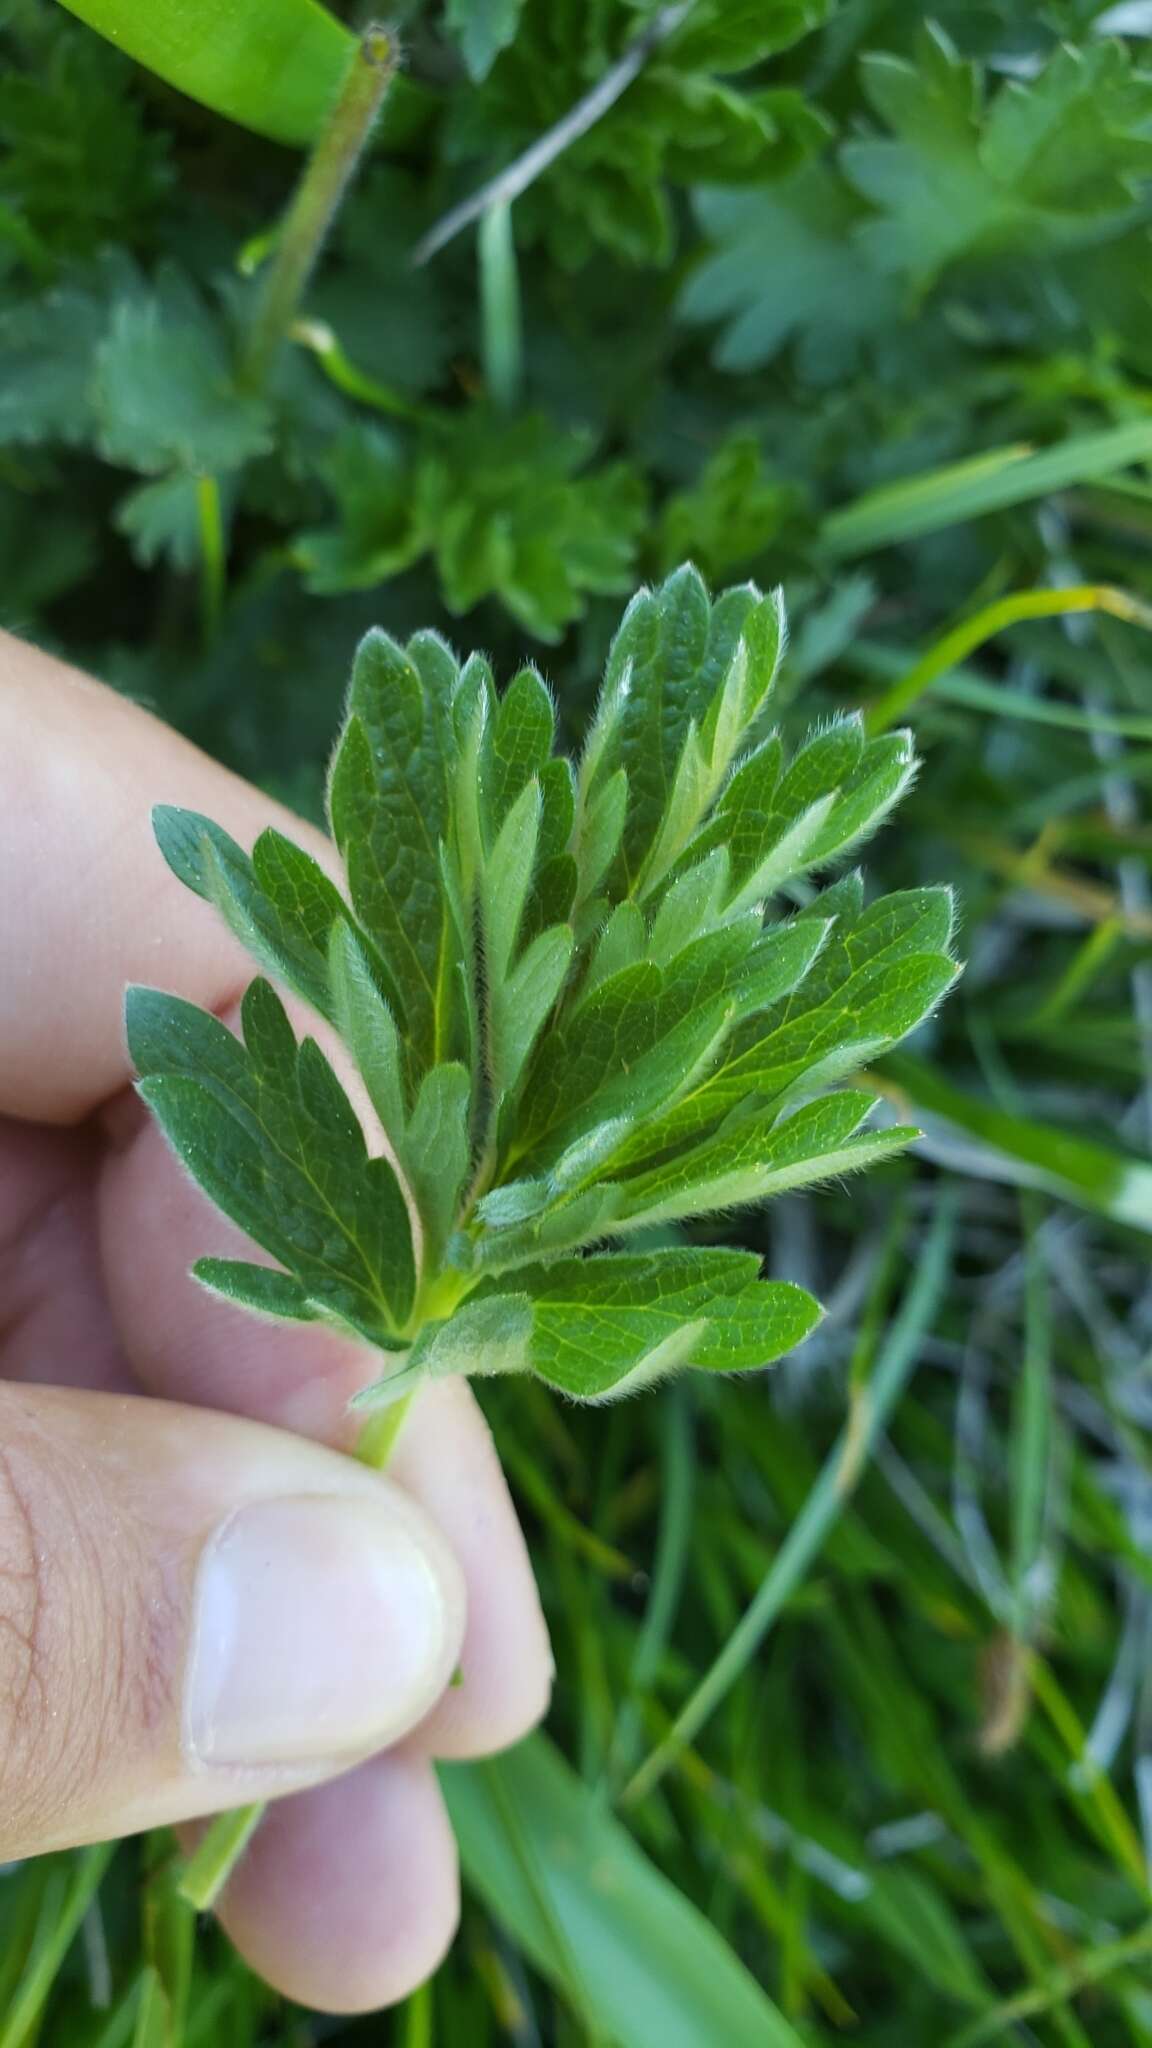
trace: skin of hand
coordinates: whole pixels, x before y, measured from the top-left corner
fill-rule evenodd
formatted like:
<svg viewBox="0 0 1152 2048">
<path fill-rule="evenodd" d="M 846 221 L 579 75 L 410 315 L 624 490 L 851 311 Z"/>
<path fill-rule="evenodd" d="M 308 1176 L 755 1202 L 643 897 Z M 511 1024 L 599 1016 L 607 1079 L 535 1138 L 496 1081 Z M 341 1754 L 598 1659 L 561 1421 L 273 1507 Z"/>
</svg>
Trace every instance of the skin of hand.
<svg viewBox="0 0 1152 2048">
<path fill-rule="evenodd" d="M 458 1866 L 433 1761 L 487 1755 L 522 1737 L 545 1711 L 553 1666 L 524 1542 L 481 1414 L 463 1382 L 444 1383 L 417 1396 L 384 1478 L 351 1461 L 347 1399 L 373 1370 L 364 1349 L 309 1327 L 267 1324 L 206 1293 L 188 1274 L 195 1256 L 253 1254 L 185 1176 L 133 1094 L 121 1019 L 125 985 L 137 981 L 184 995 L 230 1020 L 253 967 L 213 913 L 169 874 L 151 837 L 150 807 L 166 801 L 209 814 L 244 844 L 275 822 L 338 874 L 330 844 L 127 701 L 16 640 L 0 634 L 0 1805 L 0 1861 L 205 1815 L 256 1799 L 276 1801 L 221 1900 L 221 1917 L 248 1962 L 289 1997 L 328 2011 L 363 2011 L 402 1998 L 434 1969 L 454 1934 L 458 1907 Z"/>
</svg>

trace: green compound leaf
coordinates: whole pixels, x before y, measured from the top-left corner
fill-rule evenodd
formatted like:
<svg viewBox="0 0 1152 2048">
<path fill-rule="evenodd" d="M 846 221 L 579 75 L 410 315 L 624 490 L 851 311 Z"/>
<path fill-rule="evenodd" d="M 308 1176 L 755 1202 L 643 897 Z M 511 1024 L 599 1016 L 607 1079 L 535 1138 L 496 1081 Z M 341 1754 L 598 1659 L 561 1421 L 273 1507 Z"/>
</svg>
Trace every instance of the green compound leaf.
<svg viewBox="0 0 1152 2048">
<path fill-rule="evenodd" d="M 129 1046 L 141 1079 L 138 1085 L 178 1156 L 221 1209 L 279 1261 L 311 1301 L 368 1338 L 391 1348 L 411 1308 L 415 1272 L 407 1212 L 395 1174 L 386 1159 L 369 1159 L 359 1125 L 339 1083 L 320 1051 L 310 1040 L 298 1047 L 287 1016 L 267 982 L 255 981 L 243 1001 L 243 1044 L 216 1019 L 179 999 L 142 988 L 130 989 L 126 1008 Z"/>
<path fill-rule="evenodd" d="M 791 177 L 741 185 L 699 181 L 694 205 L 710 249 L 690 270 L 679 304 L 684 317 L 716 327 L 715 361 L 724 370 L 746 373 L 793 343 L 801 379 L 824 385 L 846 377 L 864 349 L 880 349 L 906 318 L 910 291 L 922 302 L 929 287 L 961 265 L 1024 261 L 1032 276 L 1071 253 L 1082 261 L 1139 217 L 1140 193 L 1148 171 L 1151 85 L 1136 48 L 1102 36 L 1079 49 L 1061 45 L 1028 77 L 985 77 L 930 21 L 905 42 L 912 55 L 873 51 L 861 56 L 860 79 L 880 131 L 851 130 L 836 162 L 807 163 Z"/>
<path fill-rule="evenodd" d="M 93 399 L 100 450 L 108 461 L 151 475 L 177 468 L 204 475 L 237 468 L 272 447 L 272 418 L 265 400 L 240 389 L 235 380 L 228 334 L 193 287 L 178 271 L 161 272 L 156 291 L 123 297 L 116 302 L 107 331 L 96 348 Z"/>
<path fill-rule="evenodd" d="M 370 589 L 422 557 L 434 558 L 444 601 L 453 615 L 467 614 L 487 597 L 498 596 L 521 626 L 541 641 L 553 642 L 584 612 L 589 595 L 627 591 L 646 515 L 645 491 L 634 468 L 621 462 L 589 470 L 592 440 L 582 432 L 559 428 L 539 413 L 513 419 L 478 406 L 456 416 L 445 415 L 413 460 L 387 434 L 357 431 L 338 440 L 323 468 L 332 493 L 334 523 L 302 534 L 296 549 L 314 590 Z"/>
<path fill-rule="evenodd" d="M 0 316 L 0 345 L 4 360 L 4 376 L 0 389 L 0 444 L 7 446 L 57 442 L 91 444 L 96 430 L 91 391 L 94 353 L 107 331 L 115 298 L 138 291 L 138 275 L 121 251 L 105 253 L 93 263 L 75 267 L 48 291 L 6 308 Z"/>
<path fill-rule="evenodd" d="M 908 734 L 868 739 L 858 716 L 835 719 L 789 753 L 764 723 L 786 633 L 781 599 L 746 584 L 714 599 L 689 565 L 631 602 L 608 656 L 604 686 L 577 771 L 555 754 L 552 694 L 533 668 L 521 669 L 501 697 L 486 658 L 459 659 L 438 635 L 418 632 L 404 646 L 377 629 L 360 644 L 330 780 L 329 816 L 348 879 L 347 900 L 317 860 L 272 828 L 248 852 L 199 814 L 160 808 L 155 830 L 172 872 L 215 906 L 261 966 L 314 1006 L 337 1032 L 376 1120 L 368 1141 L 328 1057 L 296 1034 L 268 982 L 255 981 L 243 1003 L 243 1043 L 215 1019 L 152 991 L 131 992 L 128 1029 L 142 1089 L 181 1159 L 223 1210 L 277 1261 L 278 1269 L 210 1258 L 197 1269 L 207 1285 L 262 1314 L 335 1321 L 389 1356 L 363 1401 L 390 1404 L 430 1376 L 527 1370 L 573 1398 L 601 1401 L 683 1368 L 745 1371 L 770 1362 L 808 1335 L 820 1310 L 801 1289 L 763 1279 L 752 1255 L 688 1247 L 634 1253 L 619 1242 L 833 1179 L 893 1155 L 915 1131 L 867 1127 L 875 1097 L 845 1084 L 926 1018 L 955 980 L 950 892 L 923 888 L 868 903 L 858 873 L 816 889 L 811 880 L 875 830 L 915 773 Z M 785 917 L 771 900 L 785 883 L 805 908 Z"/>
<path fill-rule="evenodd" d="M 982 249 L 1026 249 L 1077 247 L 1130 217 L 1135 178 L 1150 165 L 1146 123 L 1152 108 L 1152 85 L 1118 42 L 1103 41 L 1083 51 L 1060 47 L 1033 79 L 1004 82 L 984 107 L 978 68 L 960 56 L 940 28 L 928 24 L 917 39 L 914 63 L 879 51 L 863 58 L 863 87 L 889 135 L 849 142 L 841 158 L 849 180 L 879 211 L 860 231 L 860 242 L 877 271 L 906 275 L 921 288 L 957 258 Z"/>
<path fill-rule="evenodd" d="M 655 1253 L 642 1256 L 615 1254 L 563 1260 L 516 1274 L 516 1290 L 533 1302 L 530 1366 L 545 1381 L 577 1399 L 596 1400 L 633 1392 L 685 1364 L 721 1372 L 762 1368 L 802 1341 L 820 1321 L 820 1306 L 801 1287 L 759 1280 L 759 1262 L 754 1255 L 720 1250 Z"/>
</svg>

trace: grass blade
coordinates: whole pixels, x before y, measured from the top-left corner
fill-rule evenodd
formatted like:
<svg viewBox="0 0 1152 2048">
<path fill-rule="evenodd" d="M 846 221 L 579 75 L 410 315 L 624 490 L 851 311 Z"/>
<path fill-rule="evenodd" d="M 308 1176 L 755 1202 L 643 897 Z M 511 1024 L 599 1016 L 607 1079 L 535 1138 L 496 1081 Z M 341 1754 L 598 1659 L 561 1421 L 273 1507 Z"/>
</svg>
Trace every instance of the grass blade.
<svg viewBox="0 0 1152 2048">
<path fill-rule="evenodd" d="M 853 1388 L 853 1402 L 845 1425 L 803 1509 L 737 1627 L 663 1739 L 626 1786 L 622 1800 L 632 1804 L 648 1794 L 697 1733 L 750 1662 L 790 1596 L 801 1583 L 857 1483 L 873 1447 L 913 1367 L 948 1280 L 959 1190 L 943 1192 L 911 1283 L 868 1380 Z"/>
<path fill-rule="evenodd" d="M 353 35 L 315 0 L 170 0 L 62 0 L 69 10 L 130 56 L 194 100 L 259 133 L 287 143 L 305 144 L 319 131 L 357 44 Z"/>
<path fill-rule="evenodd" d="M 1039 452 L 1020 445 L 992 451 L 976 459 L 925 473 L 869 493 L 826 519 L 821 534 L 826 548 L 835 558 L 849 557 L 958 524 L 993 511 L 1009 508 L 1152 459 L 1152 421 L 1141 420 L 1095 433 L 1075 435 Z"/>
<path fill-rule="evenodd" d="M 958 666 L 971 653 L 1001 631 L 1022 621 L 1066 615 L 1102 612 L 1146 628 L 1152 625 L 1152 612 L 1124 592 L 1107 586 L 1079 585 L 1068 587 L 1017 592 L 992 603 L 946 632 L 910 670 L 865 711 L 865 726 L 870 735 L 880 734 L 902 720 L 934 682 Z"/>
<path fill-rule="evenodd" d="M 804 2043 L 707 1920 L 650 1864 L 629 1836 L 544 1737 L 536 1735 L 501 1758 L 483 1764 L 443 1766 L 441 1776 L 468 1880 L 537 1966 L 565 1989 L 591 2031 L 624 2048 L 712 2048 L 739 2043 L 741 2048 L 806 2048 Z"/>
<path fill-rule="evenodd" d="M 958 1089 L 923 1060 L 904 1053 L 889 1055 L 872 1070 L 874 1080 L 903 1116 L 910 1108 L 937 1118 L 981 1142 L 979 1157 L 965 1158 L 965 1170 L 1014 1185 L 1031 1187 L 1146 1232 L 1152 1232 L 1152 1162 L 1119 1153 L 1036 1120 L 1013 1114 Z M 919 1144 L 931 1154 L 932 1136 L 930 1129 Z"/>
<path fill-rule="evenodd" d="M 0 2019 L 0 2048 L 22 2048 L 35 2037 L 55 1980 L 114 1853 L 114 1842 L 90 1847 L 77 1856 L 71 1866 L 66 1890 L 55 1911 L 44 1915 L 24 1972 L 14 1991 L 6 2013 Z"/>
</svg>

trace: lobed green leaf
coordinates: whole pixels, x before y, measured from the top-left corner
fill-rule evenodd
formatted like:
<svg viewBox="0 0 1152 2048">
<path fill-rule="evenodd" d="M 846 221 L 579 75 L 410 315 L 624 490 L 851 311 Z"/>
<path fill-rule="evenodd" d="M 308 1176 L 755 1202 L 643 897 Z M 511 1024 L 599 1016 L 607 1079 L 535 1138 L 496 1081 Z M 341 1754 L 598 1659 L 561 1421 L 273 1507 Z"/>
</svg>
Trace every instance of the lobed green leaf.
<svg viewBox="0 0 1152 2048">
<path fill-rule="evenodd" d="M 403 647 L 379 630 L 361 642 L 328 791 L 332 828 L 348 874 L 349 904 L 316 862 L 272 828 L 248 854 L 196 814 L 160 810 L 156 832 L 173 871 L 216 906 L 256 959 L 336 1026 L 383 1132 L 390 1157 L 372 1158 L 349 1098 L 320 1047 L 296 1036 L 269 983 L 256 980 L 243 1001 L 243 1042 L 190 1006 L 141 990 L 130 999 L 130 1040 L 145 1092 L 181 1158 L 223 1209 L 278 1261 L 280 1270 L 215 1259 L 202 1266 L 206 1282 L 262 1313 L 335 1319 L 396 1357 L 365 1399 L 390 1402 L 427 1375 L 528 1369 L 575 1398 L 604 1399 L 685 1365 L 740 1370 L 772 1359 L 807 1334 L 818 1311 L 803 1291 L 760 1281 L 754 1259 L 693 1248 L 640 1255 L 603 1249 L 620 1238 L 769 1198 L 891 1156 L 915 1133 L 864 1128 L 874 1098 L 836 1087 L 918 1025 L 954 980 L 949 892 L 918 889 L 866 906 L 859 875 L 846 875 L 780 922 L 765 911 L 774 891 L 843 856 L 896 802 L 915 768 L 906 733 L 868 740 L 857 716 L 815 731 L 790 759 L 761 725 L 785 638 L 781 602 L 746 585 L 713 601 L 690 566 L 630 604 L 608 658 L 604 688 L 577 777 L 554 745 L 553 698 L 534 668 L 521 669 L 501 699 L 483 656 L 461 663 L 436 634 L 417 634 Z"/>
</svg>

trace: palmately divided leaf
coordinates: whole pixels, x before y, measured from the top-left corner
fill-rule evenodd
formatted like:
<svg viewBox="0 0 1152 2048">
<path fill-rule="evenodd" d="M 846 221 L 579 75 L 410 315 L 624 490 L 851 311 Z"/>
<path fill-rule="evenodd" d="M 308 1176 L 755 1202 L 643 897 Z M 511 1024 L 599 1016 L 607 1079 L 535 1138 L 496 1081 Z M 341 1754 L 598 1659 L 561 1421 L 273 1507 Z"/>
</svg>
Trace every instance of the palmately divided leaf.
<svg viewBox="0 0 1152 2048">
<path fill-rule="evenodd" d="M 597 1400 L 634 1391 L 680 1365 L 690 1364 L 713 1370 L 738 1371 L 763 1368 L 810 1334 L 822 1314 L 812 1297 L 795 1285 L 760 1281 L 757 1257 L 734 1251 L 691 1250 L 640 1255 L 612 1254 L 565 1260 L 518 1272 L 515 1290 L 532 1302 L 531 1368 L 551 1385 L 581 1400 Z"/>
<path fill-rule="evenodd" d="M 267 400 L 241 387 L 234 373 L 227 330 L 188 279 L 171 265 L 159 273 L 156 291 L 136 291 L 115 301 L 108 325 L 94 352 L 93 400 L 101 450 L 109 461 L 149 474 L 164 474 L 175 467 L 201 475 L 233 469 L 270 449 L 273 439 L 271 412 Z"/>
<path fill-rule="evenodd" d="M 392 1404 L 430 1376 L 528 1370 L 574 1398 L 600 1401 L 686 1366 L 739 1371 L 767 1363 L 807 1335 L 820 1311 L 803 1290 L 764 1280 L 752 1255 L 691 1247 L 631 1253 L 620 1242 L 841 1176 L 900 1151 L 914 1131 L 866 1128 L 874 1098 L 849 1085 L 868 1063 L 924 1020 L 954 980 L 950 892 L 923 888 L 869 903 L 856 872 L 816 889 L 810 881 L 876 828 L 915 773 L 908 734 L 868 739 L 859 717 L 836 718 L 789 753 L 764 719 L 786 633 L 780 599 L 744 585 L 713 600 L 690 566 L 632 600 L 616 638 L 579 770 L 556 754 L 553 696 L 534 668 L 521 669 L 501 698 L 486 657 L 459 659 L 437 634 L 416 634 L 404 647 L 379 630 L 361 642 L 328 791 L 332 829 L 348 875 L 348 901 L 315 859 L 272 828 L 248 852 L 196 813 L 159 810 L 156 831 L 173 872 L 216 906 L 259 963 L 335 1026 L 384 1138 L 378 1158 L 325 1051 L 296 1035 L 269 982 L 256 980 L 243 1001 L 243 1042 L 187 1004 L 143 990 L 129 998 L 130 1043 L 146 1095 L 185 1166 L 278 1267 L 209 1258 L 197 1268 L 207 1285 L 262 1314 L 334 1321 L 390 1356 L 363 1404 Z"/>
<path fill-rule="evenodd" d="M 256 981 L 245 998 L 243 1044 L 218 1020 L 183 1000 L 138 987 L 128 991 L 127 1036 L 143 1094 L 178 1156 L 224 1212 L 278 1260 L 312 1300 L 369 1338 L 391 1345 L 411 1310 L 415 1273 L 407 1210 L 393 1170 L 385 1159 L 371 1159 L 347 1098 L 316 1047 L 301 1061 L 288 1020 L 268 984 Z M 312 1113 L 322 1097 L 334 1118 L 321 1124 Z"/>
</svg>

